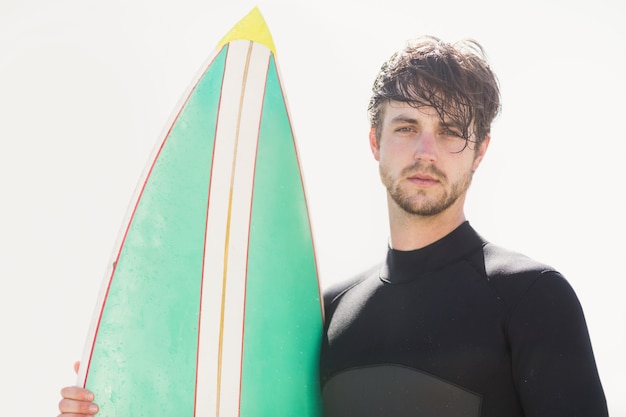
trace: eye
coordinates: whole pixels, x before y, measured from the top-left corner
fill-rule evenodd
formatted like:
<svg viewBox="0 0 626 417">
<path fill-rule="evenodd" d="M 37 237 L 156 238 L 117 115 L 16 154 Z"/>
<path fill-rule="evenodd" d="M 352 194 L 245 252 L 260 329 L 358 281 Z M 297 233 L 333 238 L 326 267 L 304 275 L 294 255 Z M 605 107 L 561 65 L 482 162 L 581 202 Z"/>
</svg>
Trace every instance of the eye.
<svg viewBox="0 0 626 417">
<path fill-rule="evenodd" d="M 448 151 L 452 153 L 458 153 L 463 151 L 466 147 L 468 142 L 466 138 L 464 138 L 460 130 L 453 128 L 444 128 L 441 132 L 440 141 L 441 145 Z"/>
<path fill-rule="evenodd" d="M 447 128 L 443 130 L 443 134 L 447 136 L 453 137 L 462 138 L 462 135 L 459 130 Z"/>
</svg>

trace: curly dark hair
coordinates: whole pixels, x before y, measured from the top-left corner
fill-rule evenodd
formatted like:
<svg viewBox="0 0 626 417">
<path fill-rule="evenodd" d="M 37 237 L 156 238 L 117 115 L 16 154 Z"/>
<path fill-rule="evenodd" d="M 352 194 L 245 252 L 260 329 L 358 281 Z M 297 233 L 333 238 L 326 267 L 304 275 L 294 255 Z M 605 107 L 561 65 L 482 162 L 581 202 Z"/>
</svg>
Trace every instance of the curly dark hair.
<svg viewBox="0 0 626 417">
<path fill-rule="evenodd" d="M 368 108 L 368 114 L 371 125 L 376 129 L 376 138 L 380 141 L 380 132 L 383 109 L 383 104 L 391 100 L 405 102 L 416 107 L 428 106 L 434 108 L 442 119 L 452 122 L 460 128 L 462 136 L 468 141 L 474 132 L 477 144 L 481 143 L 490 132 L 491 123 L 500 111 L 500 94 L 497 78 L 489 66 L 482 46 L 476 41 L 467 39 L 452 43 L 446 43 L 433 36 L 424 36 L 408 42 L 405 48 L 392 55 L 390 59 L 383 64 L 372 87 L 372 94 Z"/>
</svg>

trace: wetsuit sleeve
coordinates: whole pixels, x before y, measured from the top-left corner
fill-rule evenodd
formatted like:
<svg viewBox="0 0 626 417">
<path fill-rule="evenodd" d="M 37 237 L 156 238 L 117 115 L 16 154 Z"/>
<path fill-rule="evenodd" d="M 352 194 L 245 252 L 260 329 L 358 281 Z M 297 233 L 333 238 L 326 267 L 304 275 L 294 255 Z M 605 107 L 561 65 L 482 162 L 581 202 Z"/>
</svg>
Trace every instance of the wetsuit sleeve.
<svg viewBox="0 0 626 417">
<path fill-rule="evenodd" d="M 599 378 L 583 312 L 577 297 L 568 282 L 558 273 L 551 271 L 542 274 L 533 284 L 519 302 L 512 313 L 508 327 L 508 336 L 511 347 L 513 375 L 526 416 L 547 417 L 599 417 L 608 416 L 606 401 Z"/>
</svg>

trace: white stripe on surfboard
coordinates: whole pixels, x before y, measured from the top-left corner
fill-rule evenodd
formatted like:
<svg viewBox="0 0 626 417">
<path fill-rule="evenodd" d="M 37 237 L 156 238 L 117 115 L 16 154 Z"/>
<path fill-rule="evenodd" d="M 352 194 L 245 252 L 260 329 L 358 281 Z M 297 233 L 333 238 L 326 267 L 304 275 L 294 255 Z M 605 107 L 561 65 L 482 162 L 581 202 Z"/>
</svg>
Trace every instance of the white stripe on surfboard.
<svg viewBox="0 0 626 417">
<path fill-rule="evenodd" d="M 214 149 L 208 209 L 199 334 L 195 417 L 238 416 L 241 380 L 241 361 L 243 346 L 243 328 L 248 237 L 257 142 L 270 53 L 268 47 L 248 41 L 232 41 L 229 45 L 224 74 Z"/>
</svg>

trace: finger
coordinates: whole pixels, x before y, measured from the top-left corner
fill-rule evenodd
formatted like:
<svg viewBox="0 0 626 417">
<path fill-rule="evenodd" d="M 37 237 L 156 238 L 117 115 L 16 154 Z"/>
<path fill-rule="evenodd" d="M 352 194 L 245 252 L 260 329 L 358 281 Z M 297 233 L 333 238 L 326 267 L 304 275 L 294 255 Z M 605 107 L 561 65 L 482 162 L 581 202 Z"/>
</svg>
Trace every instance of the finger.
<svg viewBox="0 0 626 417">
<path fill-rule="evenodd" d="M 76 386 L 70 386 L 62 388 L 61 392 L 61 396 L 65 399 L 75 400 L 83 402 L 91 402 L 94 400 L 94 396 L 92 392 L 84 388 Z"/>
<path fill-rule="evenodd" d="M 94 417 L 93 415 L 87 414 L 66 413 L 61 413 L 63 414 L 59 414 L 58 417 Z"/>
<path fill-rule="evenodd" d="M 91 402 L 79 401 L 65 398 L 60 401 L 58 406 L 61 416 L 78 415 L 84 416 L 97 414 L 98 410 L 98 406 Z"/>
<path fill-rule="evenodd" d="M 79 374 L 78 373 L 80 365 L 80 361 L 76 361 L 74 364 L 74 369 L 75 373 Z"/>
<path fill-rule="evenodd" d="M 92 415 L 79 414 L 71 413 L 61 413 L 63 414 L 59 414 L 58 417 L 95 417 Z"/>
</svg>

